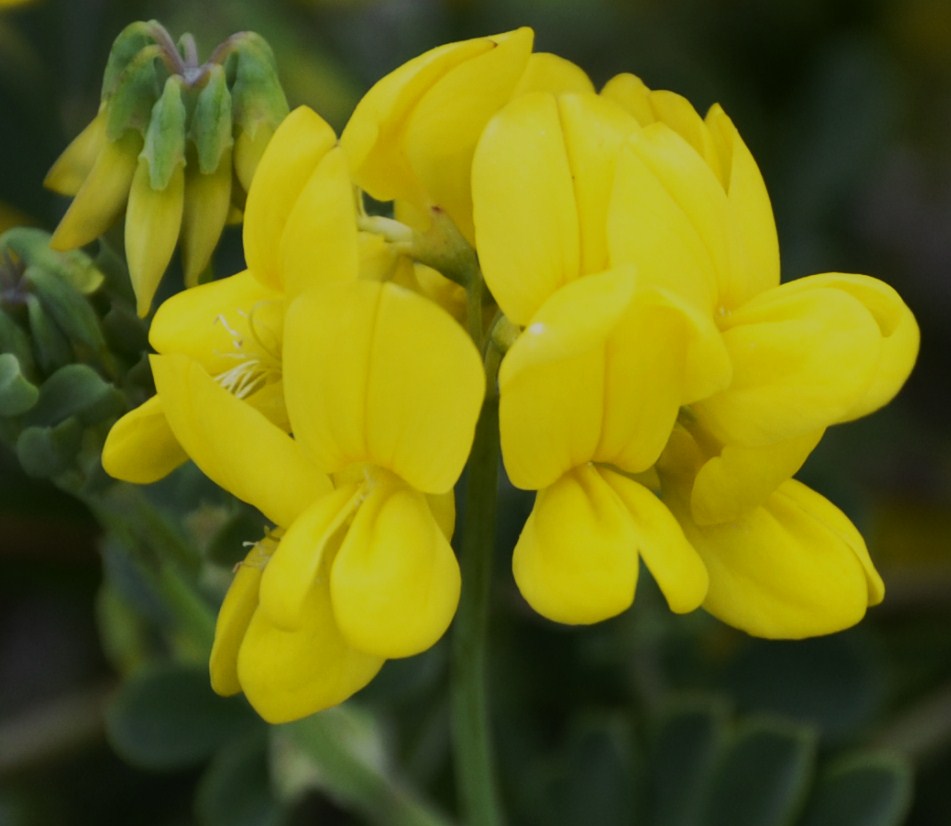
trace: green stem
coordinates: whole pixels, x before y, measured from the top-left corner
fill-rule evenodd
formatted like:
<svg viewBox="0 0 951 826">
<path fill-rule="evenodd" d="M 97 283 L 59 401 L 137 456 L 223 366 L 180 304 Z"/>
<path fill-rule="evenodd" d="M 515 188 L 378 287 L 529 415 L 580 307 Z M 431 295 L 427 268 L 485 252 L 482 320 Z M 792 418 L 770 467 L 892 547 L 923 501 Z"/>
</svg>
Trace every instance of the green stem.
<svg viewBox="0 0 951 826">
<path fill-rule="evenodd" d="M 462 533 L 460 556 L 462 579 L 462 593 L 453 629 L 452 644 L 452 717 L 456 775 L 461 807 L 467 826 L 497 826 L 503 822 L 498 797 L 491 745 L 486 693 L 485 667 L 491 572 L 495 535 L 499 454 L 498 401 L 494 388 L 497 357 L 491 347 L 488 360 L 490 390 L 484 403 L 477 426 L 468 468 L 465 520 Z"/>
</svg>

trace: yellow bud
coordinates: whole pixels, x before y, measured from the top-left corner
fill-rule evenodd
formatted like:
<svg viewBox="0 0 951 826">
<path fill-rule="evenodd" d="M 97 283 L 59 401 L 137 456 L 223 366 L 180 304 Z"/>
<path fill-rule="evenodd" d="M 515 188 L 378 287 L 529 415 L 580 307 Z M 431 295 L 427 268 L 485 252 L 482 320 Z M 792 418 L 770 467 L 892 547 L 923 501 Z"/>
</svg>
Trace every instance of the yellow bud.
<svg viewBox="0 0 951 826">
<path fill-rule="evenodd" d="M 125 226 L 125 244 L 130 276 L 137 301 L 137 312 L 142 318 L 148 313 L 159 282 L 174 252 L 182 220 L 184 199 L 184 166 L 179 164 L 173 169 L 165 190 L 154 190 L 151 186 L 148 160 L 144 157 L 139 160 L 129 194 Z"/>
<path fill-rule="evenodd" d="M 59 194 L 71 196 L 76 195 L 91 171 L 105 140 L 105 130 L 107 115 L 105 108 L 101 107 L 97 115 L 73 140 L 54 163 L 43 182 L 45 187 Z"/>
<path fill-rule="evenodd" d="M 188 166 L 185 178 L 184 210 L 182 222 L 182 251 L 185 283 L 188 288 L 196 285 L 200 275 L 208 265 L 226 222 L 230 208 L 232 182 L 231 159 L 231 148 L 222 151 L 218 168 L 210 174 L 202 174 L 195 163 Z"/>
<path fill-rule="evenodd" d="M 233 158 L 235 171 L 237 178 L 245 192 L 249 191 L 253 176 L 262 155 L 274 132 L 274 128 L 266 124 L 259 124 L 253 131 L 243 130 L 238 132 L 235 141 Z"/>
<path fill-rule="evenodd" d="M 142 136 L 130 131 L 116 141 L 104 141 L 90 171 L 52 237 L 51 246 L 58 250 L 66 250 L 85 245 L 106 231 L 121 211 L 136 169 L 137 157 L 142 146 Z"/>
</svg>

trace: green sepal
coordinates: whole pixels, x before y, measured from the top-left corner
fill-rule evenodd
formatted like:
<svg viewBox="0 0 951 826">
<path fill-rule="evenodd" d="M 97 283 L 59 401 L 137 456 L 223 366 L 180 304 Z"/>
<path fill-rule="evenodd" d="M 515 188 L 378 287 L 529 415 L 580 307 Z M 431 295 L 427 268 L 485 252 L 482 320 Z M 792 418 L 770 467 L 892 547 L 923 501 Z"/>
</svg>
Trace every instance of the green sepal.
<svg viewBox="0 0 951 826">
<path fill-rule="evenodd" d="M 82 447 L 83 425 L 75 418 L 68 418 L 51 427 L 43 426 L 29 426 L 22 431 L 16 441 L 16 453 L 21 466 L 28 475 L 38 478 L 53 478 L 60 475 L 70 467 Z"/>
<path fill-rule="evenodd" d="M 17 357 L 11 353 L 3 352 L 0 356 L 0 415 L 9 417 L 22 415 L 34 406 L 39 397 L 39 389 L 23 376 Z"/>
<path fill-rule="evenodd" d="M 73 361 L 73 350 L 67 338 L 61 329 L 49 315 L 37 296 L 29 293 L 25 299 L 32 343 L 36 363 L 42 373 L 53 373 L 56 369 Z"/>
<path fill-rule="evenodd" d="M 91 368 L 82 364 L 69 364 L 60 368 L 42 384 L 38 401 L 27 414 L 25 421 L 26 426 L 50 427 L 58 425 L 68 419 L 74 419 L 81 425 L 89 425 L 117 415 L 125 410 L 126 403 L 121 393 Z"/>
<path fill-rule="evenodd" d="M 31 285 L 44 310 L 74 346 L 84 347 L 97 357 L 105 355 L 105 344 L 98 317 L 85 296 L 57 272 L 52 272 L 35 265 L 27 267 L 24 277 Z"/>
<path fill-rule="evenodd" d="M 136 21 L 126 26 L 115 39 L 111 48 L 104 73 L 101 94 L 101 99 L 104 103 L 114 95 L 124 71 L 142 49 L 156 44 L 156 21 Z"/>
<path fill-rule="evenodd" d="M 255 134 L 261 125 L 274 130 L 288 113 L 288 104 L 278 76 L 273 52 L 265 40 L 255 33 L 245 32 L 236 45 L 231 59 L 234 63 L 234 79 L 232 87 L 233 115 L 236 130 L 242 130 Z"/>
<path fill-rule="evenodd" d="M 165 191 L 175 169 L 185 161 L 186 108 L 182 98 L 182 79 L 178 76 L 171 76 L 166 81 L 160 98 L 155 102 L 145 136 L 145 142 L 140 157 L 147 161 L 149 168 L 149 183 L 152 191 Z"/>
<path fill-rule="evenodd" d="M 190 137 L 196 148 L 200 173 L 208 175 L 216 171 L 221 161 L 222 153 L 233 145 L 232 128 L 232 103 L 224 69 L 220 64 L 209 64 L 208 69 L 208 80 L 197 96 L 190 129 Z"/>
<path fill-rule="evenodd" d="M 106 135 L 109 141 L 118 141 L 129 129 L 144 135 L 149 125 L 153 107 L 160 95 L 161 90 L 157 62 L 162 54 L 161 46 L 153 44 L 141 49 L 122 71 L 117 79 L 115 92 L 107 104 L 108 113 Z"/>
</svg>

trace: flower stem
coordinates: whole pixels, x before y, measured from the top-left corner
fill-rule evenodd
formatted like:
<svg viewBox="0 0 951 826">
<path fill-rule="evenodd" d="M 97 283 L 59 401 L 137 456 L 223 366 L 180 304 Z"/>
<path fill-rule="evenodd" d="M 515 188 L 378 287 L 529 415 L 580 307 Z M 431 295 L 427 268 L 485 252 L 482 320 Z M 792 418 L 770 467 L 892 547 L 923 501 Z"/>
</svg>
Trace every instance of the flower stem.
<svg viewBox="0 0 951 826">
<path fill-rule="evenodd" d="M 495 535 L 499 450 L 497 393 L 493 392 L 495 378 L 494 369 L 489 375 L 490 390 L 483 405 L 468 466 L 465 518 L 461 541 L 462 593 L 452 635 L 452 721 L 457 785 L 464 822 L 469 826 L 498 826 L 502 823 L 491 747 L 486 692 L 485 663 L 491 572 Z"/>
</svg>

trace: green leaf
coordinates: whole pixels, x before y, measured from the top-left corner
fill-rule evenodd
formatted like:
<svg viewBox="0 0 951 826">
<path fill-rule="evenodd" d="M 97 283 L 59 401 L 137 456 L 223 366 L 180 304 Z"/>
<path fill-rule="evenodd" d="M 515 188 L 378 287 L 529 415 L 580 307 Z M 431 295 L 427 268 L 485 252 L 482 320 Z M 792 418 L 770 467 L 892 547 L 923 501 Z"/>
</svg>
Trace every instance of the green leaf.
<svg viewBox="0 0 951 826">
<path fill-rule="evenodd" d="M 881 705 L 885 688 L 882 666 L 863 629 L 853 630 L 820 638 L 796 641 L 776 641 L 752 640 L 742 648 L 729 673 L 729 684 L 740 713 L 760 713 L 784 717 L 796 722 L 820 727 L 826 741 L 840 742 L 854 734 L 875 717 Z"/>
<path fill-rule="evenodd" d="M 19 462 L 27 474 L 36 478 L 52 478 L 59 475 L 72 465 L 74 459 L 82 446 L 83 427 L 77 419 L 69 418 L 52 427 L 34 426 L 25 428 L 18 437 L 16 443 L 16 451 Z"/>
<path fill-rule="evenodd" d="M 112 385 L 103 379 L 91 368 L 82 364 L 69 364 L 57 370 L 40 388 L 39 399 L 27 416 L 26 424 L 30 426 L 53 426 L 73 416 L 82 424 L 88 425 L 118 414 L 125 409 L 125 402 L 120 392 Z"/>
<path fill-rule="evenodd" d="M 276 826 L 283 822 L 283 811 L 270 786 L 268 770 L 267 733 L 263 726 L 258 730 L 220 750 L 215 756 L 199 782 L 196 794 L 196 812 L 201 826 Z"/>
<path fill-rule="evenodd" d="M 909 763 L 900 757 L 884 754 L 864 754 L 840 762 L 825 773 L 817 785 L 808 809 L 798 826 L 898 826 L 904 822 L 910 808 L 912 796 L 912 773 Z"/>
<path fill-rule="evenodd" d="M 60 367 L 73 361 L 73 352 L 68 340 L 61 329 L 48 314 L 38 298 L 32 294 L 28 294 L 25 299 L 31 335 L 36 361 L 40 369 L 46 373 L 51 373 Z"/>
<path fill-rule="evenodd" d="M 648 760 L 650 776 L 649 815 L 647 822 L 656 826 L 699 826 L 702 804 L 709 790 L 716 764 L 727 737 L 727 710 L 725 704 L 709 698 L 694 698 L 674 701 L 662 714 L 652 740 L 652 746 Z"/>
<path fill-rule="evenodd" d="M 7 416 L 18 416 L 29 410 L 36 402 L 39 397 L 39 390 L 23 376 L 18 359 L 13 354 L 5 352 L 0 354 L 0 415 Z"/>
<path fill-rule="evenodd" d="M 105 345 L 98 317 L 86 298 L 80 291 L 56 271 L 50 271 L 35 265 L 27 268 L 25 275 L 26 280 L 32 284 L 34 292 L 46 312 L 73 345 L 82 344 L 98 356 L 104 351 Z"/>
<path fill-rule="evenodd" d="M 33 350 L 29 338 L 26 333 L 12 317 L 0 308 L 0 352 L 8 353 L 15 356 L 22 370 L 28 375 L 33 376 L 35 372 Z"/>
<path fill-rule="evenodd" d="M 568 772 L 560 793 L 563 817 L 559 819 L 569 824 L 594 823 L 603 826 L 626 826 L 634 821 L 634 773 L 630 743 L 630 731 L 625 720 L 620 717 L 600 720 L 587 720 L 572 732 L 567 746 Z"/>
<path fill-rule="evenodd" d="M 701 822 L 706 826 L 785 826 L 794 822 L 802 807 L 812 781 L 816 752 L 816 738 L 810 729 L 783 722 L 764 720 L 741 723 L 716 772 Z"/>
<path fill-rule="evenodd" d="M 241 697 L 220 698 L 211 689 L 207 670 L 204 666 L 170 663 L 151 667 L 136 674 L 122 686 L 106 714 L 107 735 L 117 753 L 131 763 L 151 769 L 170 769 L 196 765 L 207 759 L 234 736 L 246 731 L 259 721 Z"/>
</svg>

